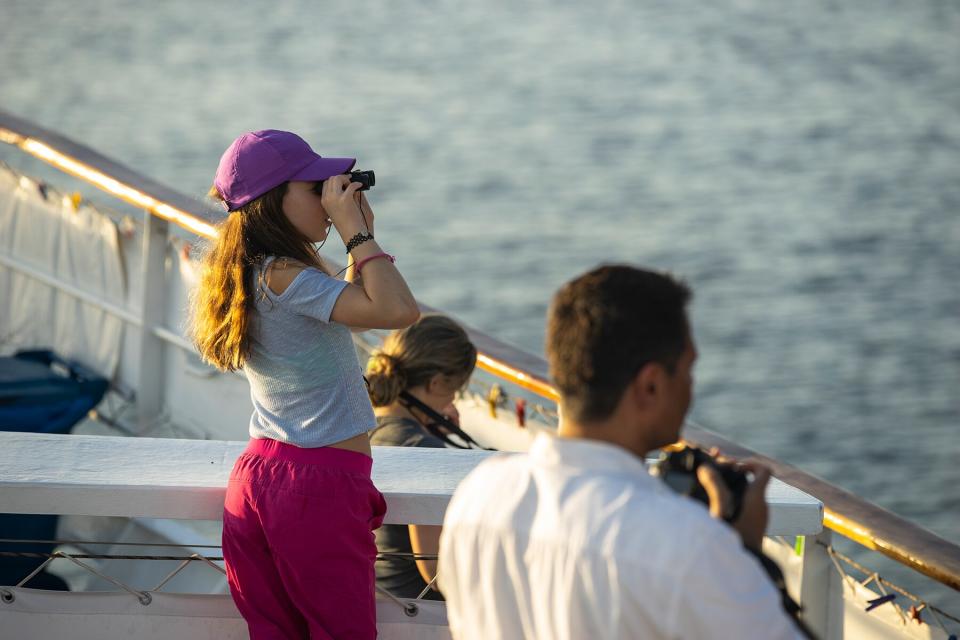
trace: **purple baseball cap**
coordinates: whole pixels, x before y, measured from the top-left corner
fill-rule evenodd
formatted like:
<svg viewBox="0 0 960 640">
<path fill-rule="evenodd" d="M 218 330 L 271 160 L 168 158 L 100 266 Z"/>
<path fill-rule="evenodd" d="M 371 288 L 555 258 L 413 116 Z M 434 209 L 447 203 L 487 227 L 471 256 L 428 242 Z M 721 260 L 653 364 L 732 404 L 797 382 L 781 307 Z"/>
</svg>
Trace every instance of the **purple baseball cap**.
<svg viewBox="0 0 960 640">
<path fill-rule="evenodd" d="M 221 157 L 214 182 L 216 188 L 224 200 L 228 211 L 234 211 L 283 183 L 289 181 L 319 181 L 350 171 L 356 162 L 354 158 L 324 158 L 315 153 L 305 141 L 294 133 L 276 130 L 262 130 L 243 134 L 230 145 Z"/>
</svg>

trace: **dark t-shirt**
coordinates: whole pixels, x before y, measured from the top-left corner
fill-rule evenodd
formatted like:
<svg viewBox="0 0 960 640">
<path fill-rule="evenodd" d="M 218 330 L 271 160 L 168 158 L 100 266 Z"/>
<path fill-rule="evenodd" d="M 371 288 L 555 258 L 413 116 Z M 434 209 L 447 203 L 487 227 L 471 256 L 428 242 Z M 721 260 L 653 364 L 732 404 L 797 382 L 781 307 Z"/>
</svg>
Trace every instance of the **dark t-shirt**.
<svg viewBox="0 0 960 640">
<path fill-rule="evenodd" d="M 370 443 L 376 446 L 403 446 L 437 448 L 445 448 L 443 441 L 427 432 L 417 421 L 409 418 L 386 416 L 377 418 L 377 428 L 371 432 Z M 412 557 L 396 557 L 379 561 L 375 563 L 377 585 L 400 597 L 415 598 L 427 587 Z M 380 553 L 412 553 L 408 525 L 384 525 L 375 531 L 376 544 Z M 432 588 L 423 598 L 428 599 L 442 599 L 441 594 Z"/>
</svg>

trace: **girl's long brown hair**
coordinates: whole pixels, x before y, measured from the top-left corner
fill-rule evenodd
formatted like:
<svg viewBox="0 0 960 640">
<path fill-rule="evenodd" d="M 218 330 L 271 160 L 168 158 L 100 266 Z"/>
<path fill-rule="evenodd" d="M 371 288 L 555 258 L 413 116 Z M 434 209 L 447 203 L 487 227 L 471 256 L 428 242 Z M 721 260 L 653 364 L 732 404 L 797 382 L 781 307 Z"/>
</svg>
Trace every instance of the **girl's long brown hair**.
<svg viewBox="0 0 960 640">
<path fill-rule="evenodd" d="M 228 215 L 218 228 L 218 236 L 204 257 L 199 283 L 192 296 L 190 334 L 203 360 L 222 370 L 237 370 L 243 366 L 250 351 L 249 321 L 259 288 L 266 285 L 254 278 L 255 269 L 268 256 L 286 257 L 316 268 L 325 269 L 311 242 L 291 224 L 283 212 L 282 203 L 288 184 L 284 183 Z M 215 199 L 222 199 L 215 187 L 208 194 Z"/>
</svg>

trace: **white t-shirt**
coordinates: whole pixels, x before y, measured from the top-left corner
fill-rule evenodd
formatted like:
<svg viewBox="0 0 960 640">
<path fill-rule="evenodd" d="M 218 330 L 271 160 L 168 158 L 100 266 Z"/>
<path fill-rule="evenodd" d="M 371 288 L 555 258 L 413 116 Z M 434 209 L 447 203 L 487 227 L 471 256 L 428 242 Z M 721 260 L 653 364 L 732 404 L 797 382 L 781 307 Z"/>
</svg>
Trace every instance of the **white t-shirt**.
<svg viewBox="0 0 960 640">
<path fill-rule="evenodd" d="M 803 638 L 781 608 L 780 597 L 757 560 L 745 551 L 735 530 L 711 517 L 702 505 L 673 493 L 647 472 L 642 460 L 621 447 L 597 441 L 566 439 L 540 434 L 527 454 L 497 456 L 479 465 L 458 487 L 446 512 L 439 556 L 439 585 L 446 598 L 451 631 L 457 640 L 478 639 L 598 640 L 620 638 L 762 638 L 766 639 Z"/>
</svg>

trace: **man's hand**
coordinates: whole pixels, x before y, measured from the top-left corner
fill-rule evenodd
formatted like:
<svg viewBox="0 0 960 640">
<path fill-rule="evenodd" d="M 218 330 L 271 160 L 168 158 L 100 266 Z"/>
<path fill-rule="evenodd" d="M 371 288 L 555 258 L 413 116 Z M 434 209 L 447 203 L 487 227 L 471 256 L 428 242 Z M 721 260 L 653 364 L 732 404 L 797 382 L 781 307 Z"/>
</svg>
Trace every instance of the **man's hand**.
<svg viewBox="0 0 960 640">
<path fill-rule="evenodd" d="M 740 515 L 731 525 L 740 535 L 745 545 L 750 548 L 759 551 L 768 520 L 769 512 L 764 493 L 770 478 L 770 470 L 755 461 L 745 461 L 737 464 L 743 470 L 750 471 L 753 477 L 744 494 Z M 716 469 L 709 465 L 703 464 L 697 470 L 697 476 L 709 498 L 709 508 L 711 516 L 723 519 L 732 509 L 732 496 Z"/>
</svg>

